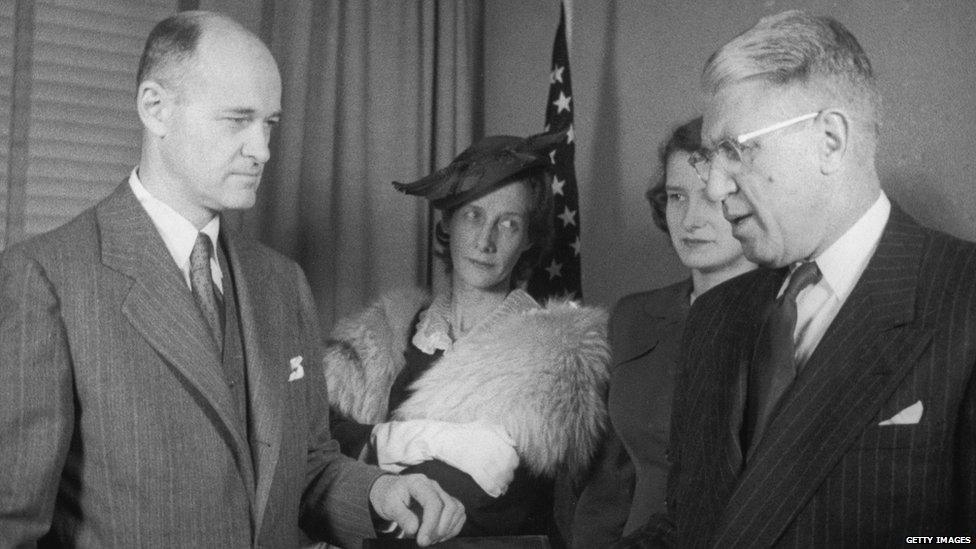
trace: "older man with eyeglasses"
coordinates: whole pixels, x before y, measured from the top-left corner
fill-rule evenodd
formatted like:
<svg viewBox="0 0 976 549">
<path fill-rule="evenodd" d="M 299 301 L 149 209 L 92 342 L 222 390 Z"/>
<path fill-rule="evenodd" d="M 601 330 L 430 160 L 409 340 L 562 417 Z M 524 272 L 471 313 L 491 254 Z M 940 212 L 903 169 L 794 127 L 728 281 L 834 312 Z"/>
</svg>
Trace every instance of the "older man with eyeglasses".
<svg viewBox="0 0 976 549">
<path fill-rule="evenodd" d="M 870 62 L 854 36 L 834 19 L 790 11 L 765 18 L 718 50 L 705 65 L 704 148 L 690 158 L 712 199 L 722 202 L 724 214 L 749 259 L 767 268 L 740 276 L 702 296 L 691 311 L 684 338 L 681 377 L 675 394 L 667 519 L 654 520 L 621 546 L 659 545 L 728 547 L 811 546 L 893 546 L 916 536 L 970 537 L 976 528 L 976 245 L 920 226 L 884 195 L 875 166 L 880 103 Z"/>
</svg>

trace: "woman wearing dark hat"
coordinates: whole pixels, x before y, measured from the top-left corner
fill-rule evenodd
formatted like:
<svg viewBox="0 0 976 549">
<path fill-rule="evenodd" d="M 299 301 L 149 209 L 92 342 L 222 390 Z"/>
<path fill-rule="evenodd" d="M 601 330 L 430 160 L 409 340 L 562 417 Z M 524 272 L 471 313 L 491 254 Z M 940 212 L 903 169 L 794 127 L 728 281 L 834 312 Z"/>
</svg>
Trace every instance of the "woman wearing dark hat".
<svg viewBox="0 0 976 549">
<path fill-rule="evenodd" d="M 740 243 L 733 237 L 730 225 L 723 216 L 721 204 L 710 201 L 705 194 L 705 186 L 689 162 L 691 155 L 702 147 L 700 134 L 702 120 L 700 116 L 676 128 L 658 153 L 662 170 L 646 194 L 655 224 L 668 235 L 680 261 L 690 270 L 690 278 L 668 286 L 622 297 L 615 306 L 610 321 L 610 338 L 613 355 L 609 393 L 610 437 L 592 477 L 585 486 L 576 509 L 573 531 L 573 547 L 606 547 L 645 524 L 652 514 L 664 512 L 666 483 L 670 467 L 667 452 L 670 431 L 672 399 L 682 334 L 691 305 L 697 297 L 725 281 L 755 268 L 743 255 Z"/>
<path fill-rule="evenodd" d="M 440 171 L 411 184 L 393 184 L 401 191 L 426 198 L 444 215 L 437 232 L 450 273 L 451 289 L 432 297 L 419 290 L 399 291 L 385 296 L 357 316 L 339 322 L 332 333 L 325 363 L 333 415 L 333 433 L 345 454 L 371 461 L 390 471 L 424 473 L 465 504 L 467 519 L 461 536 L 545 534 L 550 526 L 553 478 L 557 472 L 574 474 L 586 467 L 601 434 L 606 416 L 604 400 L 609 354 L 605 336 L 605 312 L 563 301 L 539 304 L 515 284 L 532 269 L 547 241 L 551 223 L 551 195 L 547 171 L 549 150 L 564 134 L 529 137 L 493 136 L 478 141 Z"/>
</svg>

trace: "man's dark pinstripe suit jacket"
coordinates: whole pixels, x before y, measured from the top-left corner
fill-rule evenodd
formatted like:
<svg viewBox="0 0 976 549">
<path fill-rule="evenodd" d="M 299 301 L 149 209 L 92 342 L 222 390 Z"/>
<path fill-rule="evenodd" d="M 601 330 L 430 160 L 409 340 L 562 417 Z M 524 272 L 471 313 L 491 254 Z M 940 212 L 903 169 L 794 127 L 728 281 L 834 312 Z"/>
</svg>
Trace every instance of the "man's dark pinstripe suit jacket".
<svg viewBox="0 0 976 549">
<path fill-rule="evenodd" d="M 379 470 L 346 459 L 329 436 L 325 382 L 320 366 L 319 332 L 309 289 L 299 266 L 262 246 L 233 235 L 224 223 L 225 250 L 235 280 L 247 367 L 250 433 L 241 432 L 221 369 L 221 361 L 185 282 L 147 214 L 124 182 L 111 196 L 60 229 L 10 248 L 0 262 L 0 548 L 32 543 L 46 534 L 40 545 L 95 547 L 294 547 L 300 543 L 299 516 L 344 545 L 356 545 L 358 539 L 373 533 L 367 493 Z M 299 355 L 305 374 L 301 379 L 288 380 Z"/>
<path fill-rule="evenodd" d="M 669 483 L 669 513 L 677 546 L 747 547 L 842 546 L 879 547 L 904 544 L 906 536 L 976 536 L 976 258 L 976 245 L 921 227 L 895 206 L 877 249 L 858 283 L 785 396 L 752 457 L 744 464 L 738 436 L 747 371 L 763 307 L 775 298 L 787 270 L 759 270 L 739 277 L 705 294 L 692 309 L 686 330 L 673 419 L 671 458 L 675 464 Z M 920 400 L 924 411 L 918 424 L 878 425 Z"/>
</svg>

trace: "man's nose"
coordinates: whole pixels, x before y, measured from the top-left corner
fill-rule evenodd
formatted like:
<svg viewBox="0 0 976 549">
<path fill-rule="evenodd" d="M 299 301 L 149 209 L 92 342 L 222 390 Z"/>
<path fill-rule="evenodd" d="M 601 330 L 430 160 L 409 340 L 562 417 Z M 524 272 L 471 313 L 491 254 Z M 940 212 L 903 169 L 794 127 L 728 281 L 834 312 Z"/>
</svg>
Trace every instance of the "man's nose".
<svg viewBox="0 0 976 549">
<path fill-rule="evenodd" d="M 707 198 L 714 203 L 720 203 L 730 195 L 735 193 L 738 189 L 737 185 L 730 175 L 723 170 L 712 165 L 708 178 L 705 184 L 705 189 Z"/>
<path fill-rule="evenodd" d="M 269 146 L 270 138 L 270 126 L 263 123 L 255 123 L 248 130 L 246 138 L 242 148 L 242 154 L 260 164 L 266 163 L 270 158 L 270 150 Z"/>
</svg>

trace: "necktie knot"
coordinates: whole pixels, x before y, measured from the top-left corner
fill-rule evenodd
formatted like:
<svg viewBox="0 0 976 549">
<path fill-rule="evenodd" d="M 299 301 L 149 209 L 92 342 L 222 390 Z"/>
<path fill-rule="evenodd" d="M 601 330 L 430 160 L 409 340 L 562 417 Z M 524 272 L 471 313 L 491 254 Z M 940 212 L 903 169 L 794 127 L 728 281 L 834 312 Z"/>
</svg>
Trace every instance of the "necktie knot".
<svg viewBox="0 0 976 549">
<path fill-rule="evenodd" d="M 795 302 L 798 295 L 804 288 L 818 282 L 823 275 L 815 262 L 802 262 L 793 272 L 783 296 L 784 300 L 788 299 Z"/>
</svg>

